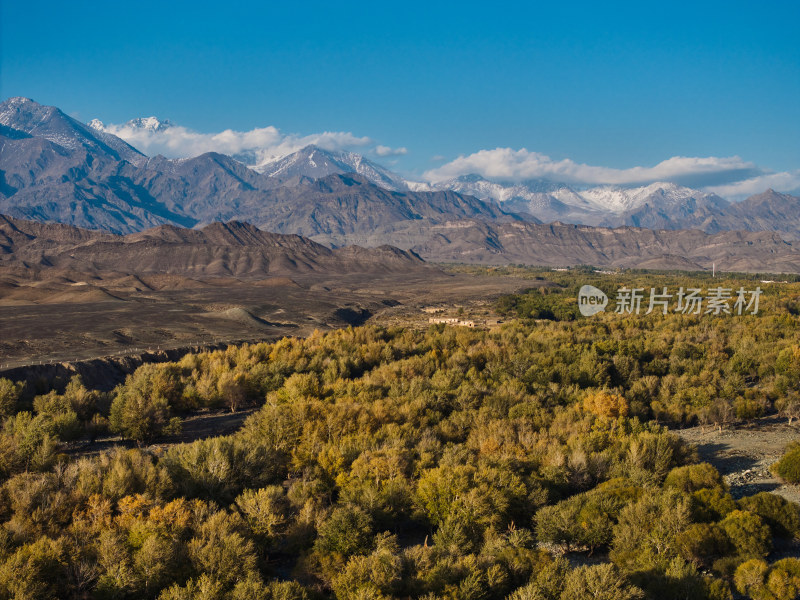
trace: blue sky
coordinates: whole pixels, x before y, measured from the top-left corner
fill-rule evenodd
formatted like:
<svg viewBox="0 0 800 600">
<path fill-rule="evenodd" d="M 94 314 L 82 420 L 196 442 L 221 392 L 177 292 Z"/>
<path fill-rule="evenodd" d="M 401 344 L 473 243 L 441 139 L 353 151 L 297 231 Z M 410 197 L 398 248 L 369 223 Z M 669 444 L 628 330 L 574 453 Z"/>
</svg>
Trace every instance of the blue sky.
<svg viewBox="0 0 800 600">
<path fill-rule="evenodd" d="M 348 132 L 363 142 L 341 144 L 374 156 L 377 145 L 385 146 L 383 161 L 402 172 L 418 175 L 445 167 L 458 174 L 451 162 L 461 156 L 463 168 L 490 169 L 510 154 L 485 154 L 498 148 L 545 158 L 625 172 L 636 167 L 652 167 L 672 157 L 739 157 L 747 176 L 785 172 L 800 175 L 800 2 L 661 2 L 486 3 L 392 2 L 380 3 L 316 2 L 138 2 L 134 3 L 2 1 L 0 96 L 24 96 L 56 106 L 84 121 L 94 118 L 116 125 L 135 117 L 154 115 L 201 134 L 271 127 L 300 139 L 323 132 Z M 519 178 L 540 172 L 532 166 L 507 172 Z M 387 149 L 406 148 L 405 155 Z"/>
</svg>

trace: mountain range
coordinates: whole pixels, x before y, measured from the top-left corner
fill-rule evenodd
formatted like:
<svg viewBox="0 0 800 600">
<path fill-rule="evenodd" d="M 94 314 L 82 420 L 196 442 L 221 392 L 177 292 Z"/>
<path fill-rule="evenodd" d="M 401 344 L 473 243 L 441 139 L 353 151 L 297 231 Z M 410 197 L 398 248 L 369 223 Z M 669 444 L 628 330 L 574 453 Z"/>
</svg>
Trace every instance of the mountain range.
<svg viewBox="0 0 800 600">
<path fill-rule="evenodd" d="M 406 272 L 427 269 L 425 263 L 415 254 L 387 246 L 368 249 L 351 246 L 331 249 L 301 236 L 269 233 L 242 222 L 215 223 L 196 229 L 164 225 L 124 236 L 65 225 L 21 220 L 0 215 L 0 266 L 50 270 L 59 272 L 160 274 L 193 277 L 232 277 L 250 279 L 276 275 L 291 276 L 307 273 L 344 274 L 371 272 Z"/>
<path fill-rule="evenodd" d="M 612 227 L 629 226 L 663 229 L 680 229 L 695 228 L 710 233 L 729 230 L 774 231 L 789 239 L 800 239 L 800 225 L 796 216 L 800 203 L 796 197 L 769 190 L 740 202 L 731 202 L 717 195 L 667 182 L 660 182 L 638 187 L 599 186 L 579 189 L 568 184 L 543 180 L 529 180 L 518 182 L 492 180 L 473 174 L 435 183 L 408 180 L 356 153 L 326 150 L 313 146 L 309 146 L 280 159 L 258 163 L 255 157 L 244 154 L 235 157 L 257 171 L 286 182 L 298 177 L 315 179 L 334 174 L 357 173 L 376 185 L 392 191 L 452 191 L 477 198 L 532 222 L 561 222 Z M 173 126 L 170 122 L 149 117 L 130 120 L 123 127 L 134 130 L 161 131 Z M 107 128 L 98 121 L 94 126 L 104 133 Z"/>
<path fill-rule="evenodd" d="M 800 239 L 800 198 L 787 194 L 782 194 L 770 189 L 739 202 L 731 202 L 717 195 L 667 182 L 659 182 L 640 187 L 628 188 L 603 186 L 579 190 L 562 183 L 534 180 L 517 183 L 489 181 L 478 175 L 469 175 L 432 185 L 415 187 L 418 189 L 447 189 L 474 196 L 487 201 L 493 201 L 505 211 L 525 216 L 531 215 L 541 222 L 560 222 L 611 227 L 628 226 L 655 229 L 697 229 L 709 233 L 739 230 L 776 232 L 786 239 Z"/>
<path fill-rule="evenodd" d="M 108 131 L 99 120 L 84 124 L 58 110 L 24 98 L 12 98 L 0 104 L 0 212 L 21 219 L 62 223 L 124 235 L 163 225 L 191 228 L 219 221 L 246 221 L 261 230 L 286 234 L 297 234 L 334 247 L 353 243 L 374 246 L 390 243 L 404 249 L 414 249 L 429 258 L 458 260 L 457 248 L 471 252 L 469 260 L 542 263 L 541 257 L 506 243 L 524 231 L 535 237 L 538 223 L 559 223 L 607 228 L 621 227 L 660 230 L 696 230 L 708 234 L 742 231 L 774 233 L 785 241 L 800 240 L 800 198 L 770 190 L 735 204 L 716 195 L 669 183 L 656 183 L 636 188 L 600 187 L 581 189 L 562 183 L 537 180 L 520 182 L 492 181 L 475 174 L 437 183 L 412 182 L 357 154 L 309 146 L 276 160 L 254 164 L 246 156 L 236 158 L 212 152 L 185 159 L 148 157 Z M 127 126 L 156 131 L 173 126 L 153 117 L 128 122 Z M 600 238 L 592 240 L 583 235 L 580 243 L 603 244 Z"/>
<path fill-rule="evenodd" d="M 83 125 L 54 107 L 43 107 L 29 100 L 13 99 L 0 104 L 0 122 L 6 127 L 0 131 L 0 213 L 26 219 L 56 222 L 125 234 L 164 224 L 190 227 L 217 221 L 241 220 L 276 233 L 294 233 L 327 240 L 336 236 L 373 230 L 377 225 L 414 221 L 421 227 L 454 218 L 512 219 L 496 205 L 449 191 L 412 192 L 387 190 L 356 171 L 359 167 L 368 175 L 379 178 L 380 172 L 354 156 L 336 156 L 313 147 L 283 161 L 269 172 L 261 173 L 228 156 L 209 152 L 193 158 L 173 160 L 158 156 L 149 159 L 120 140 L 113 144 L 112 136 Z M 304 158 L 310 172 L 298 167 L 299 158 Z M 353 161 L 353 169 L 339 158 Z"/>
</svg>

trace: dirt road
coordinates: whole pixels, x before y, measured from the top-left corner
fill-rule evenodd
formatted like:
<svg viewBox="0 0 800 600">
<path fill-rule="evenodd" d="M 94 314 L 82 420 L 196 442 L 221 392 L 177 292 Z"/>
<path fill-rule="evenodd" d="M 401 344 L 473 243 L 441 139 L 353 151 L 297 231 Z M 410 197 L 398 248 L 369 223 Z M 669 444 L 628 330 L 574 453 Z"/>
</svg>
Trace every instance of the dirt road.
<svg viewBox="0 0 800 600">
<path fill-rule="evenodd" d="M 771 473 L 770 466 L 780 458 L 787 444 L 800 439 L 800 424 L 796 421 L 790 426 L 786 419 L 775 416 L 768 416 L 743 426 L 725 428 L 721 430 L 711 427 L 696 427 L 675 431 L 685 440 L 697 446 L 700 460 L 708 462 L 717 468 L 730 486 L 732 495 L 737 498 L 763 491 L 769 491 L 780 495 L 794 502 L 800 502 L 800 486 L 784 484 Z"/>
</svg>

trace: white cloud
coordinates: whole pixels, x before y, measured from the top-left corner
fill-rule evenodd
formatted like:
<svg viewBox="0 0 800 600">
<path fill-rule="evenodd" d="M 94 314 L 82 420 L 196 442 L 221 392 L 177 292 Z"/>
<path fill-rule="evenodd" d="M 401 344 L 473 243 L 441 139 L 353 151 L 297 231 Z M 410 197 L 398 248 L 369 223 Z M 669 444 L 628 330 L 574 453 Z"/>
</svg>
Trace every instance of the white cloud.
<svg viewBox="0 0 800 600">
<path fill-rule="evenodd" d="M 393 148 L 383 145 L 379 145 L 374 148 L 374 152 L 378 157 L 395 156 L 405 155 L 409 152 L 406 147 Z"/>
<path fill-rule="evenodd" d="M 634 167 L 626 169 L 619 169 L 576 163 L 570 159 L 554 160 L 544 154 L 531 152 L 526 149 L 497 148 L 492 150 L 482 150 L 467 156 L 461 156 L 452 161 L 425 173 L 427 180 L 437 182 L 472 173 L 478 174 L 490 179 L 516 181 L 541 178 L 564 183 L 596 185 L 638 185 L 661 181 L 672 181 L 686 185 L 702 186 L 727 183 L 758 175 L 763 173 L 757 166 L 738 157 L 676 157 L 670 158 L 652 167 Z"/>
<path fill-rule="evenodd" d="M 730 199 L 743 199 L 752 195 L 761 193 L 770 188 L 783 192 L 797 192 L 800 188 L 800 169 L 792 171 L 766 174 L 718 186 L 708 186 L 705 190 Z"/>
<path fill-rule="evenodd" d="M 350 150 L 363 148 L 374 142 L 368 137 L 360 137 L 348 132 L 325 132 L 308 135 L 286 134 L 272 126 L 242 132 L 229 129 L 218 133 L 200 133 L 179 125 L 164 124 L 160 127 L 152 127 L 153 118 L 149 120 L 151 127 L 138 127 L 131 123 L 103 125 L 96 121 L 96 126 L 123 139 L 144 153 L 151 156 L 159 154 L 172 158 L 192 157 L 211 151 L 240 157 L 253 164 L 261 164 L 287 155 L 312 144 L 328 150 Z M 396 150 L 388 149 L 392 153 L 405 153 L 405 148 Z"/>
</svg>

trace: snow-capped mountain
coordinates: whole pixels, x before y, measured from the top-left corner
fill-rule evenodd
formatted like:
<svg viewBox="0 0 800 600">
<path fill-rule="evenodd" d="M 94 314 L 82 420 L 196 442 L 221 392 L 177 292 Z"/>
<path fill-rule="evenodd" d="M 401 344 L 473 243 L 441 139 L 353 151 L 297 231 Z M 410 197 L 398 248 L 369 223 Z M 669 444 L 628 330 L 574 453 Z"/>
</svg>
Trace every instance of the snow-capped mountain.
<svg viewBox="0 0 800 600">
<path fill-rule="evenodd" d="M 404 179 L 400 176 L 356 153 L 343 151 L 329 151 L 310 144 L 298 151 L 277 160 L 254 166 L 254 170 L 271 177 L 283 180 L 299 177 L 305 177 L 311 179 L 316 179 L 334 174 L 356 173 L 364 177 L 373 183 L 391 191 L 403 191 L 409 189 Z"/>
<path fill-rule="evenodd" d="M 408 236 L 419 238 L 426 226 L 469 219 L 492 222 L 525 220 L 608 226 L 626 225 L 654 229 L 698 229 L 711 233 L 727 230 L 777 231 L 785 239 L 800 239 L 800 198 L 770 191 L 739 203 L 731 203 L 718 196 L 671 183 L 658 183 L 632 188 L 606 186 L 582 189 L 562 183 L 539 180 L 506 182 L 470 175 L 439 183 L 411 182 L 358 154 L 309 146 L 279 159 L 265 163 L 209 152 L 190 158 L 170 159 L 159 156 L 149 158 L 106 130 L 100 120 L 84 125 L 54 107 L 42 106 L 27 98 L 12 98 L 0 104 L 0 212 L 19 217 L 62 222 L 126 233 L 166 222 L 189 226 L 214 220 L 243 219 L 272 230 L 318 236 L 336 244 L 354 241 L 348 235 L 371 235 L 371 243 L 402 222 Z M 131 121 L 125 126 L 147 132 L 173 127 L 171 123 L 150 117 Z"/>
<path fill-rule="evenodd" d="M 449 189 L 460 193 L 473 195 L 485 201 L 494 201 L 506 211 L 532 215 L 541 220 L 547 222 L 559 220 L 571 222 L 589 223 L 601 220 L 605 215 L 603 211 L 585 199 L 568 185 L 541 180 L 532 180 L 516 183 L 507 183 L 489 180 L 477 174 L 471 174 L 435 184 L 434 189 L 444 190 Z"/>
<path fill-rule="evenodd" d="M 69 150 L 84 150 L 95 153 L 100 153 L 136 164 L 140 164 L 147 158 L 143 154 L 116 136 L 97 130 L 74 119 L 55 107 L 41 105 L 30 99 L 22 97 L 13 97 L 0 104 L 0 124 L 39 138 L 43 138 Z"/>
<path fill-rule="evenodd" d="M 318 179 L 333 174 L 357 173 L 373 183 L 391 191 L 408 191 L 409 188 L 402 177 L 354 152 L 327 150 L 314 145 L 308 145 L 293 153 L 277 158 L 264 159 L 264 152 L 259 148 L 247 148 L 230 156 L 257 172 L 280 181 L 298 178 Z M 87 126 L 101 135 L 119 134 L 134 142 L 142 136 L 161 133 L 176 126 L 171 121 L 151 116 L 129 120 L 125 124 L 108 126 L 99 119 L 92 119 Z M 437 191 L 431 189 L 418 191 Z"/>
<path fill-rule="evenodd" d="M 618 214 L 641 207 L 656 196 L 664 201 L 674 204 L 685 202 L 691 199 L 697 199 L 712 196 L 703 192 L 668 182 L 657 182 L 646 186 L 630 188 L 608 186 L 594 187 L 580 192 L 580 196 L 590 204 L 602 210 Z"/>
<path fill-rule="evenodd" d="M 454 219 L 515 220 L 495 205 L 451 192 L 388 191 L 390 173 L 354 154 L 326 152 L 317 148 L 305 148 L 271 175 L 260 173 L 227 155 L 210 151 L 191 158 L 171 159 L 162 156 L 146 157 L 115 137 L 74 121 L 54 107 L 41 106 L 32 101 L 14 99 L 0 105 L 0 213 L 20 218 L 62 223 L 126 234 L 166 223 L 190 227 L 215 221 L 242 220 L 274 232 L 296 233 L 315 237 L 332 245 L 347 240 L 347 236 L 374 236 L 380 246 L 380 236 L 401 228 L 414 239 L 424 237 L 429 228 Z M 120 158 L 126 152 L 138 156 L 136 163 Z M 366 176 L 385 183 L 377 186 Z M 294 173 L 302 177 L 281 178 Z"/>
<path fill-rule="evenodd" d="M 700 226 L 717 212 L 724 211 L 729 203 L 718 196 L 668 182 L 658 182 L 644 186 L 629 188 L 613 186 L 600 186 L 587 189 L 576 189 L 566 184 L 541 180 L 514 182 L 490 181 L 479 175 L 466 175 L 455 179 L 435 184 L 434 189 L 448 189 L 496 202 L 505 211 L 532 215 L 545 222 L 560 221 L 580 224 L 617 226 L 624 225 L 671 228 Z"/>
<path fill-rule="evenodd" d="M 161 132 L 173 126 L 173 123 L 168 120 L 161 120 L 154 116 L 143 117 L 130 120 L 123 124 L 120 128 L 126 128 L 142 130 L 152 132 Z M 108 129 L 106 125 L 98 119 L 92 119 L 88 124 L 88 126 L 98 131 L 106 133 Z"/>
<path fill-rule="evenodd" d="M 315 145 L 310 145 L 282 157 L 265 159 L 265 153 L 258 148 L 242 149 L 230 157 L 277 183 L 318 179 L 332 175 L 358 174 L 374 184 L 388 190 L 421 192 L 450 191 L 473 196 L 496 205 L 506 212 L 519 214 L 529 219 L 547 222 L 559 221 L 587 225 L 627 225 L 668 228 L 697 227 L 712 230 L 719 227 L 727 202 L 717 196 L 668 182 L 660 182 L 638 187 L 599 186 L 586 189 L 563 183 L 537 179 L 515 182 L 488 179 L 473 173 L 437 183 L 408 181 L 401 176 L 355 152 L 328 150 Z M 89 128 L 107 134 L 125 131 L 131 141 L 162 132 L 176 126 L 168 121 L 152 117 L 132 119 L 121 126 L 107 126 L 97 119 L 89 122 Z"/>
</svg>

